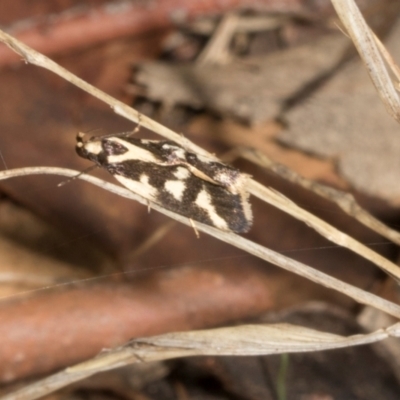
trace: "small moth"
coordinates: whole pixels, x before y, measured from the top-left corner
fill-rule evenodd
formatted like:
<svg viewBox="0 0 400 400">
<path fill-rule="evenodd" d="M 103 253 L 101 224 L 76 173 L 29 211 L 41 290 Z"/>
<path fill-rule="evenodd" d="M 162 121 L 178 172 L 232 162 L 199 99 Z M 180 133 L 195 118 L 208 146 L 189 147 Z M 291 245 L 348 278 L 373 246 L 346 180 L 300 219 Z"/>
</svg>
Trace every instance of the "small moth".
<svg viewBox="0 0 400 400">
<path fill-rule="evenodd" d="M 77 137 L 76 150 L 78 155 L 95 163 L 109 172 L 124 186 L 148 200 L 156 203 L 167 209 L 196 221 L 227 231 L 239 232 L 248 232 L 252 223 L 252 212 L 245 186 L 248 176 L 231 167 L 203 156 L 187 151 L 175 142 L 166 140 L 148 140 L 129 137 L 130 133 L 124 133 L 83 140 L 84 134 L 79 133 Z"/>
</svg>

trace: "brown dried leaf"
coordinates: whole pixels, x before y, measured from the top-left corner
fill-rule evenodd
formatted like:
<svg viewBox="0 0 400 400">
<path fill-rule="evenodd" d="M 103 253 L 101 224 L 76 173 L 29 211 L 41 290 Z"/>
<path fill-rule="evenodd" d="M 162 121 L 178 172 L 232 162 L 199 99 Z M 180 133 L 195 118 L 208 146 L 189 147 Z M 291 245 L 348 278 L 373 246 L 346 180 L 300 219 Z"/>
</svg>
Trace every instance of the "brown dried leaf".
<svg viewBox="0 0 400 400">
<path fill-rule="evenodd" d="M 233 116 L 255 123 L 259 123 L 276 117 L 280 112 L 285 101 L 296 93 L 304 86 L 311 81 L 326 73 L 338 63 L 349 43 L 347 38 L 337 35 L 332 35 L 320 39 L 309 44 L 271 54 L 265 57 L 252 60 L 245 64 L 239 62 L 223 66 L 172 65 L 160 62 L 152 62 L 141 65 L 136 76 L 136 82 L 147 87 L 147 97 L 155 101 L 159 101 L 169 105 L 184 105 L 196 108 L 206 108 L 223 115 Z"/>
<path fill-rule="evenodd" d="M 400 176 L 400 140 L 398 123 L 390 117 L 381 102 L 363 64 L 359 61 L 355 61 L 338 73 L 335 77 L 307 102 L 299 105 L 288 112 L 286 116 L 288 121 L 289 128 L 280 135 L 280 140 L 286 144 L 323 157 L 336 158 L 339 171 L 356 189 L 367 194 L 387 200 L 396 205 L 400 204 L 400 191 L 398 183 Z M 400 24 L 397 24 L 388 41 L 388 46 L 394 57 L 400 59 L 400 54 L 398 43 L 400 36 Z"/>
</svg>

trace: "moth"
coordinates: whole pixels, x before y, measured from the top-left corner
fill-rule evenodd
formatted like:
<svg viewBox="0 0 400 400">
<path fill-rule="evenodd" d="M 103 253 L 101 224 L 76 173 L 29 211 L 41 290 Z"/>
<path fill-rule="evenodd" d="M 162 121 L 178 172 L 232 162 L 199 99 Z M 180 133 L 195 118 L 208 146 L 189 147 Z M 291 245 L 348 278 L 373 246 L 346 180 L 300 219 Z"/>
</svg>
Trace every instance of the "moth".
<svg viewBox="0 0 400 400">
<path fill-rule="evenodd" d="M 124 186 L 148 200 L 156 203 L 167 209 L 193 220 L 227 231 L 231 231 L 239 233 L 246 232 L 250 229 L 252 222 L 252 212 L 245 186 L 248 176 L 229 166 L 200 155 L 188 151 L 173 141 L 165 140 L 148 140 L 130 137 L 130 132 L 100 137 L 93 137 L 86 141 L 82 132 L 77 135 L 76 150 L 78 155 L 93 162 L 106 170 L 111 174 Z"/>
</svg>

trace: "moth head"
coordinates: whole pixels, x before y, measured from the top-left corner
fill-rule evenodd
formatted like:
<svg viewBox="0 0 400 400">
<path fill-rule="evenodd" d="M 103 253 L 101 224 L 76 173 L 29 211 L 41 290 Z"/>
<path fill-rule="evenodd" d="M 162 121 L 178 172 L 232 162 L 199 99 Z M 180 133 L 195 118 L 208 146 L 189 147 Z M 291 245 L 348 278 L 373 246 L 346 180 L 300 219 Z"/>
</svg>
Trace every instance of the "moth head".
<svg viewBox="0 0 400 400">
<path fill-rule="evenodd" d="M 102 152 L 101 140 L 96 140 L 95 138 L 91 138 L 85 142 L 84 138 L 85 134 L 79 131 L 76 138 L 76 152 L 80 157 L 88 159 L 97 163 L 99 163 L 99 157 Z"/>
<path fill-rule="evenodd" d="M 129 150 L 123 145 L 123 142 L 116 137 L 112 137 L 108 136 L 104 137 L 93 137 L 88 140 L 84 140 L 85 133 L 79 132 L 76 139 L 76 151 L 78 155 L 82 157 L 90 160 L 101 166 L 105 164 L 109 163 L 109 156 L 122 155 Z"/>
</svg>

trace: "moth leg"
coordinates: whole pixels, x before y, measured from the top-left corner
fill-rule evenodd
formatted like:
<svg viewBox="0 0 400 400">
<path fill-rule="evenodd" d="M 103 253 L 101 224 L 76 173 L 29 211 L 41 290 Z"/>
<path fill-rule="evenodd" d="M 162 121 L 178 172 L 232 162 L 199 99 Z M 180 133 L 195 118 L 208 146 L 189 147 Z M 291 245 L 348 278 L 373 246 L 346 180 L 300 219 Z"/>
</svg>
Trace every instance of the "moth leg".
<svg viewBox="0 0 400 400">
<path fill-rule="evenodd" d="M 138 117 L 138 122 L 136 126 L 133 130 L 131 134 L 132 135 L 133 135 L 139 132 L 141 124 L 141 120 L 142 116 L 139 112 Z"/>
<path fill-rule="evenodd" d="M 190 223 L 194 231 L 197 238 L 198 240 L 200 237 L 200 236 L 195 224 L 194 220 L 190 218 L 189 219 Z"/>
<path fill-rule="evenodd" d="M 112 136 L 126 138 L 134 135 L 140 131 L 142 114 L 141 116 L 140 112 L 138 115 L 138 122 L 134 129 L 132 131 L 124 132 L 117 134 L 109 135 Z"/>
</svg>

